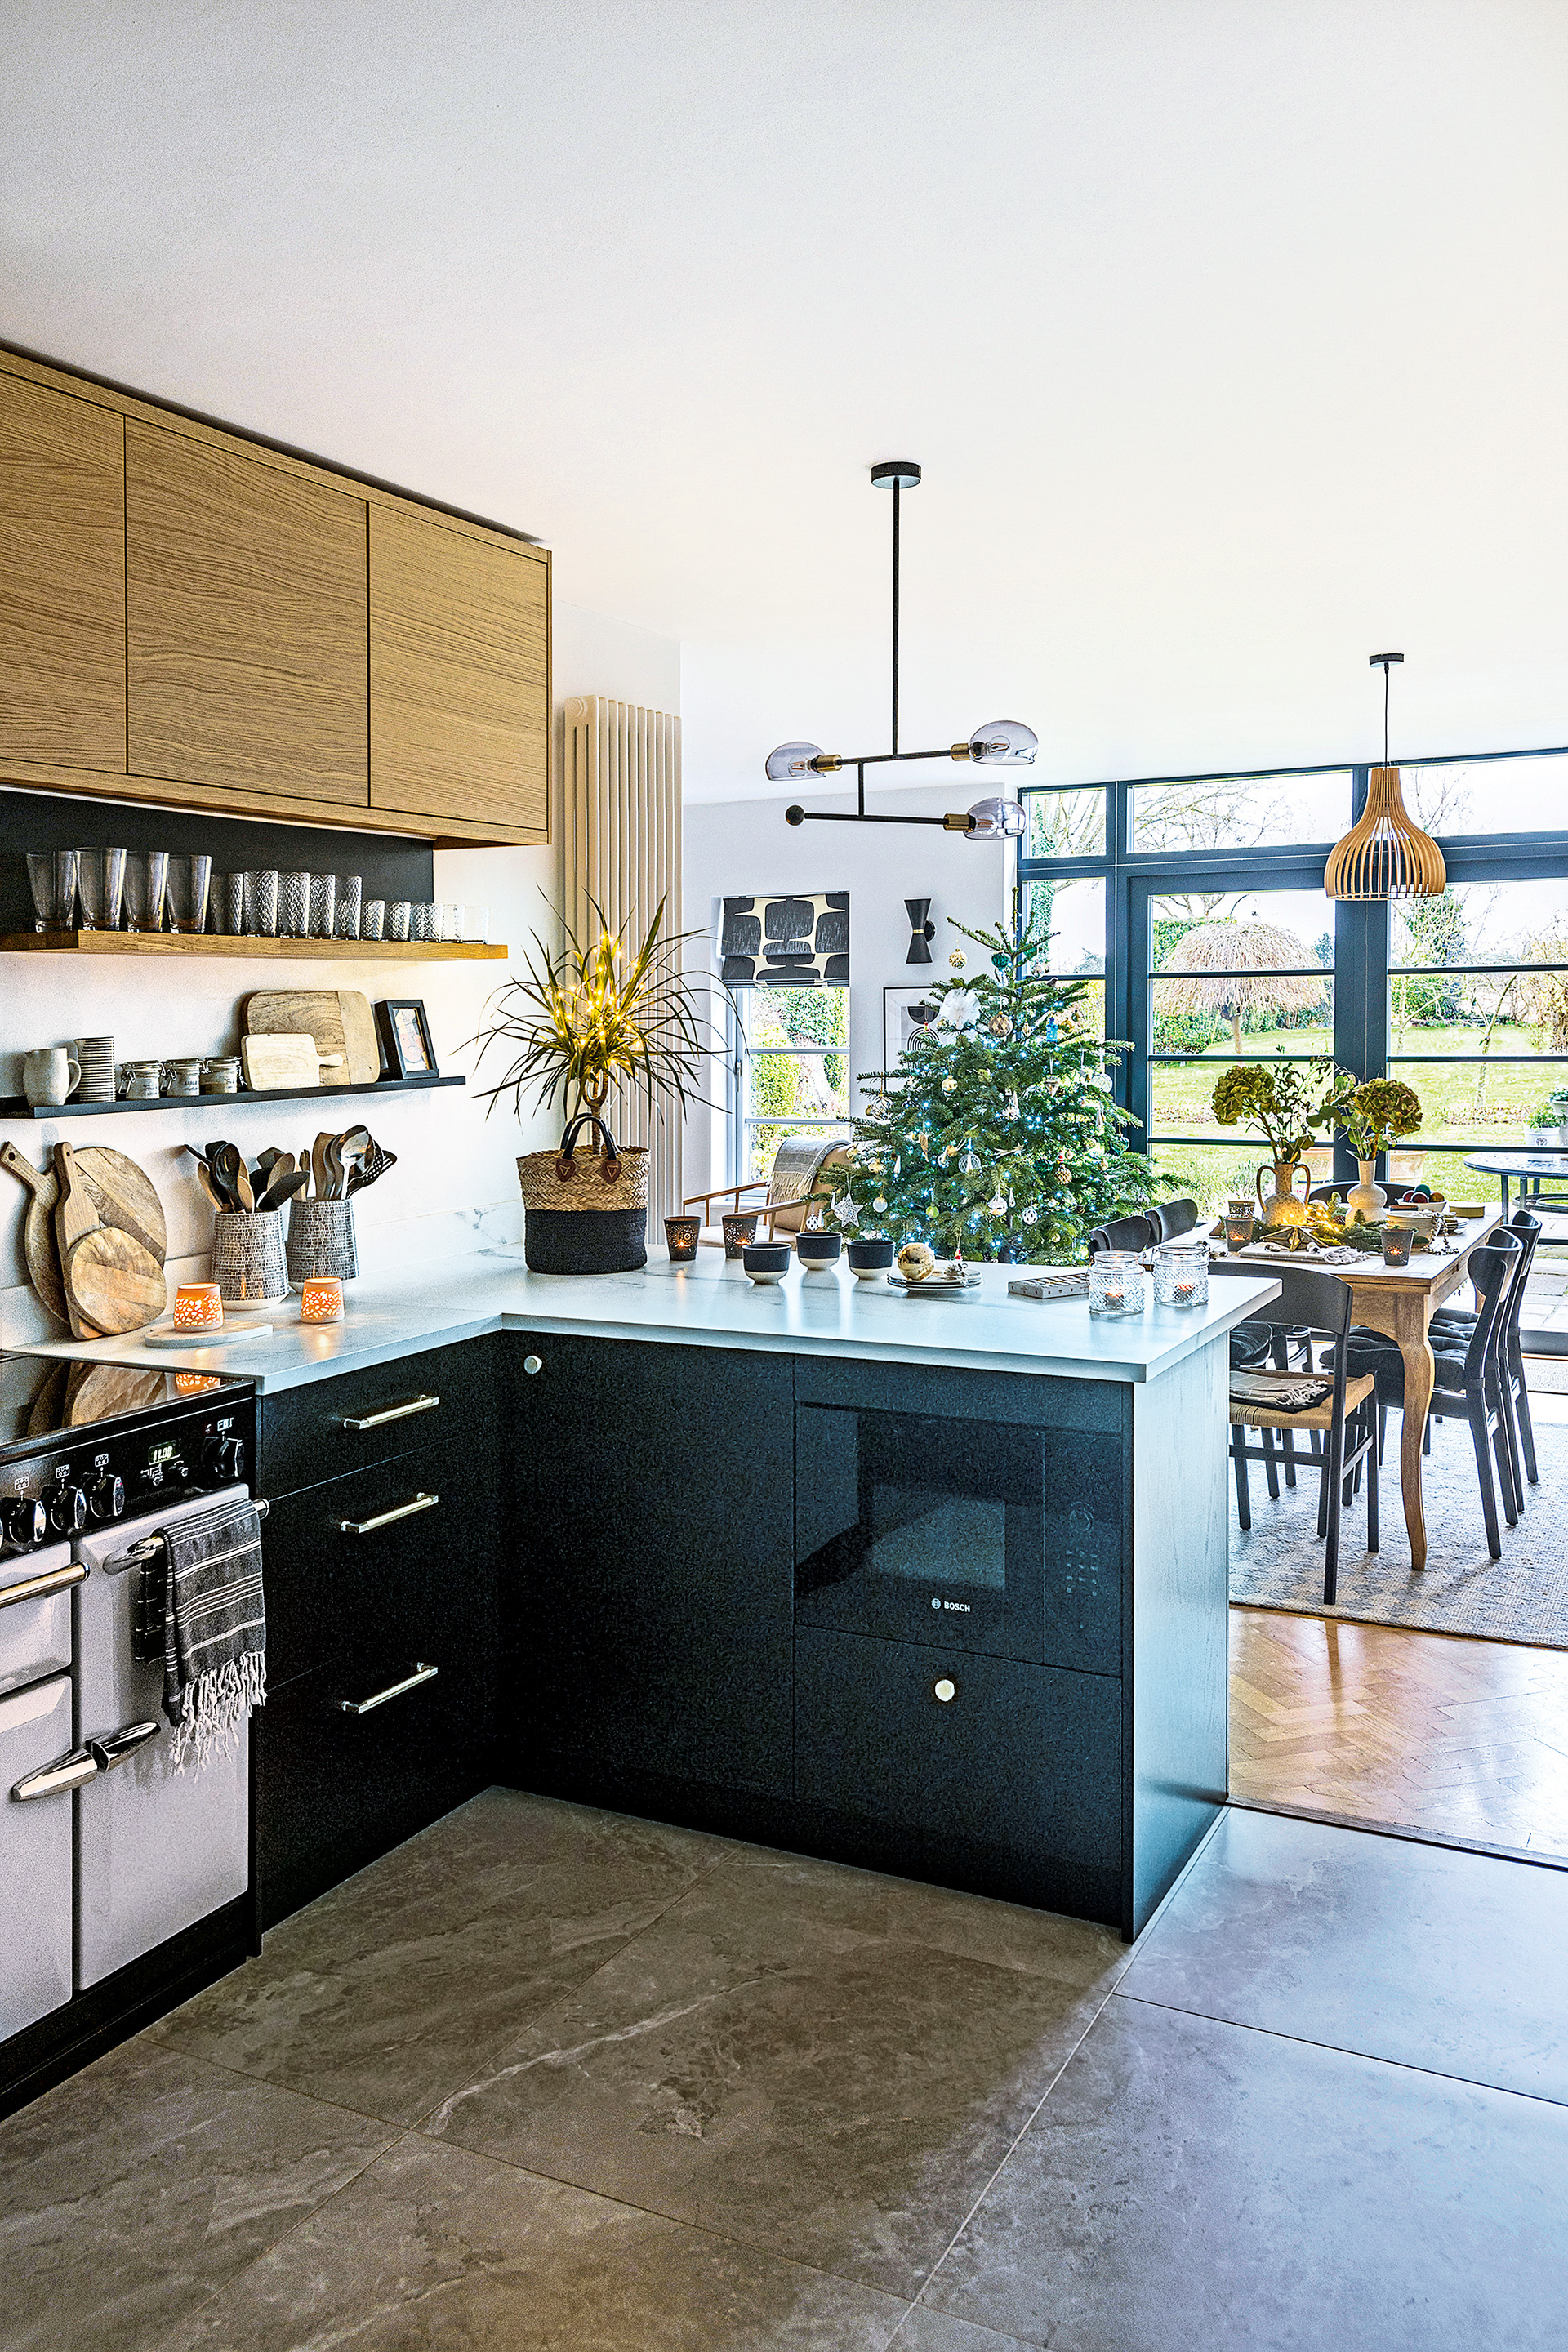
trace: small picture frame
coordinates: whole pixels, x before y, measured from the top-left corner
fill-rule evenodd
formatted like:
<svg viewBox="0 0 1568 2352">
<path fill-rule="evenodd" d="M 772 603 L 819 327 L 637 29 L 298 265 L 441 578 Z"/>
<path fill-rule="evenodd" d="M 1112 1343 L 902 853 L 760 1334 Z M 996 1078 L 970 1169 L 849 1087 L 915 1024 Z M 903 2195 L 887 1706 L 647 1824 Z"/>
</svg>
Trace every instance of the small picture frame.
<svg viewBox="0 0 1568 2352">
<path fill-rule="evenodd" d="M 382 1000 L 374 1004 L 384 1077 L 398 1079 L 434 1077 L 439 1075 L 423 1000 Z"/>
<path fill-rule="evenodd" d="M 900 1061 L 912 1036 L 935 1023 L 937 1007 L 931 987 L 889 986 L 884 988 L 884 1068 L 897 1084 Z"/>
</svg>

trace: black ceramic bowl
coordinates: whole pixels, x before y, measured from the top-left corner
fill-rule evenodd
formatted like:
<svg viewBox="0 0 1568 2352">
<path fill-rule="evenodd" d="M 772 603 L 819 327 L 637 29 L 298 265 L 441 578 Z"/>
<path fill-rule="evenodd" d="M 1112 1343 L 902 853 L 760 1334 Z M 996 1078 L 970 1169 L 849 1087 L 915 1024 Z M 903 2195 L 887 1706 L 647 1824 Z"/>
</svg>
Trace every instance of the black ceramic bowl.
<svg viewBox="0 0 1568 2352">
<path fill-rule="evenodd" d="M 829 1265 L 837 1261 L 841 1252 L 843 1237 L 836 1231 L 811 1230 L 799 1232 L 795 1243 L 796 1251 L 804 1265 L 809 1267 Z"/>
<path fill-rule="evenodd" d="M 792 1253 L 788 1242 L 770 1241 L 746 1244 L 742 1252 L 744 1272 L 754 1283 L 770 1284 L 781 1281 L 789 1269 Z"/>
<path fill-rule="evenodd" d="M 894 1244 L 891 1237 L 850 1240 L 847 1244 L 846 1254 L 849 1266 L 858 1278 L 869 1279 L 885 1274 L 893 1265 Z"/>
</svg>

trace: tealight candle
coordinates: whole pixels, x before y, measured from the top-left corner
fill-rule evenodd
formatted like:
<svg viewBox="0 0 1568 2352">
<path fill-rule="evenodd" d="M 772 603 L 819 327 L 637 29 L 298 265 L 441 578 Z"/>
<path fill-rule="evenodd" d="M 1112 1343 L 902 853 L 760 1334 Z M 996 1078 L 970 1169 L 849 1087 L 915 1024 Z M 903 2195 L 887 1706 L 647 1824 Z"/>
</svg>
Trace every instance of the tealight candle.
<svg viewBox="0 0 1568 2352">
<path fill-rule="evenodd" d="M 343 1315 L 342 1285 L 340 1277 L 312 1276 L 305 1278 L 301 1286 L 300 1318 L 301 1323 L 322 1324 L 342 1321 Z"/>
<path fill-rule="evenodd" d="M 220 1328 L 225 1321 L 220 1286 L 215 1282 L 180 1284 L 176 1291 L 172 1321 L 176 1329 L 195 1331 Z"/>
<path fill-rule="evenodd" d="M 698 1217 L 684 1214 L 665 1217 L 668 1254 L 671 1264 L 689 1263 L 697 1259 L 702 1221 Z"/>
</svg>

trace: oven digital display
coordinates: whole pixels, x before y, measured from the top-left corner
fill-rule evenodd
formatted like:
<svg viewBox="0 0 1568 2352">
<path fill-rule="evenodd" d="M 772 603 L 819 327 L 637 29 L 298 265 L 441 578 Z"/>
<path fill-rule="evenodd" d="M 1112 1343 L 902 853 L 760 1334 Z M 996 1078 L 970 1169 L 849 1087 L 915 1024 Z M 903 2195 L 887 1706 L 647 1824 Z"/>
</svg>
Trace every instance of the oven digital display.
<svg viewBox="0 0 1568 2352">
<path fill-rule="evenodd" d="M 148 1466 L 153 1467 L 169 1464 L 179 1458 L 180 1447 L 177 1441 L 167 1441 L 148 1447 Z"/>
</svg>

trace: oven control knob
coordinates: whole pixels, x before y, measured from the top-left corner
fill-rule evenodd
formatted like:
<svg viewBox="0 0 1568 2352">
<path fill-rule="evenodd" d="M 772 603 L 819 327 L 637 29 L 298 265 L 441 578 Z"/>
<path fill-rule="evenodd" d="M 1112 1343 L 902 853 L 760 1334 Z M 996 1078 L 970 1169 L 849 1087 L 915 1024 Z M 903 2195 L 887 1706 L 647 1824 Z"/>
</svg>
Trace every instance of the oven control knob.
<svg viewBox="0 0 1568 2352">
<path fill-rule="evenodd" d="M 244 1441 L 234 1437 L 219 1437 L 209 1440 L 204 1448 L 203 1469 L 206 1476 L 221 1486 L 240 1482 L 245 1475 L 246 1455 Z"/>
<path fill-rule="evenodd" d="M 17 1497 L 0 1505 L 0 1525 L 8 1542 L 19 1550 L 40 1545 L 48 1534 L 47 1515 L 42 1503 L 28 1497 Z"/>
<path fill-rule="evenodd" d="M 98 1479 L 89 1492 L 88 1500 L 90 1516 L 95 1521 L 103 1522 L 118 1519 L 123 1513 L 125 1506 L 125 1492 L 122 1479 L 118 1475 L 105 1474 Z"/>
<path fill-rule="evenodd" d="M 48 1506 L 48 1518 L 53 1528 L 60 1534 L 72 1535 L 79 1533 L 88 1522 L 89 1507 L 87 1491 L 79 1485 L 62 1485 L 57 1487 Z"/>
</svg>

